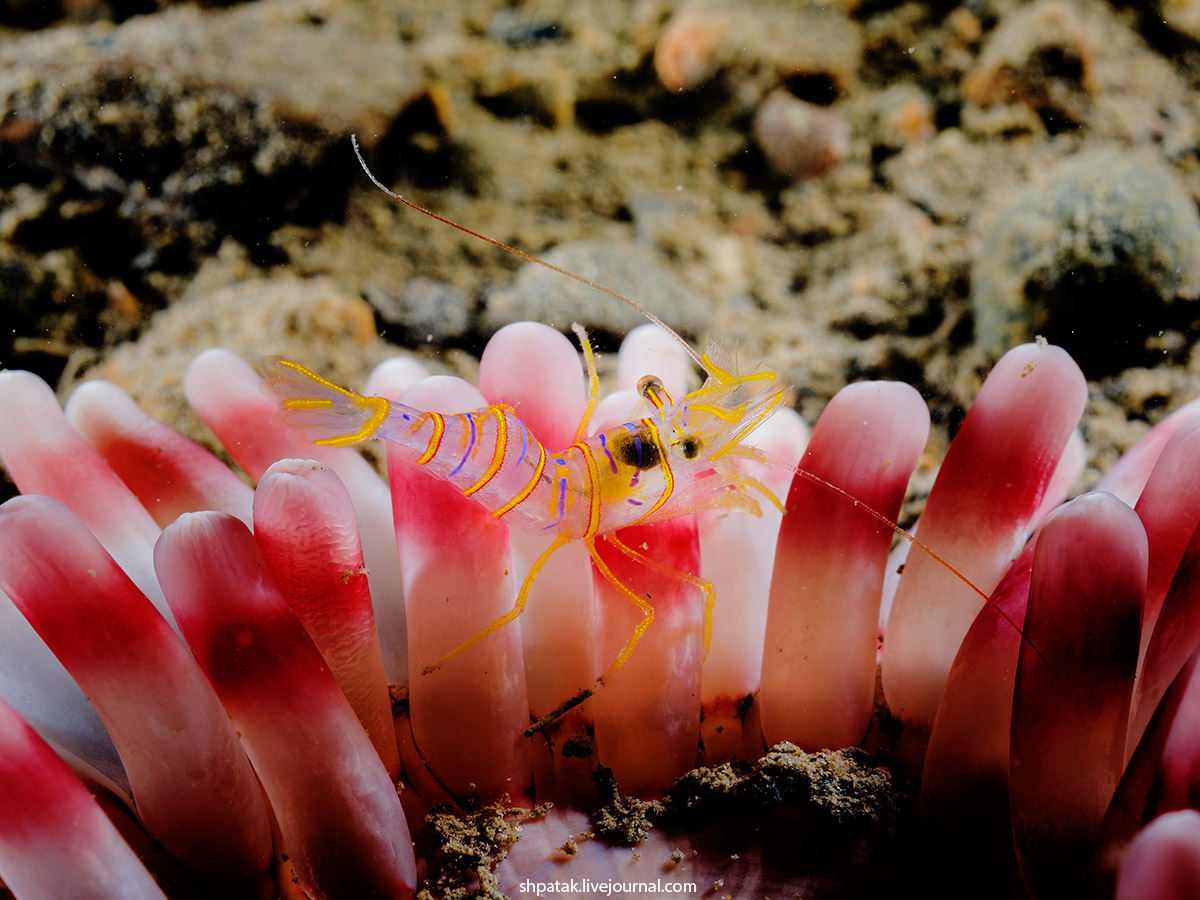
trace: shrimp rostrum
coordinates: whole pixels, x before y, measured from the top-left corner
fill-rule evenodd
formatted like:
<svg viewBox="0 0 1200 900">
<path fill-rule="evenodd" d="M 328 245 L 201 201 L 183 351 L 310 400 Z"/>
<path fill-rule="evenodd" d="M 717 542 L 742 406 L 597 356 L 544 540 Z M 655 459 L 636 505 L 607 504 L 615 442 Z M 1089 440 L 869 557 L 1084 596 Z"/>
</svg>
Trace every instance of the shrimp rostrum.
<svg viewBox="0 0 1200 900">
<path fill-rule="evenodd" d="M 765 366 L 738 374 L 714 349 L 703 355 L 683 346 L 708 375 L 702 387 L 675 401 L 657 379 L 648 375 L 638 384 L 642 400 L 629 422 L 588 437 L 589 420 L 597 402 L 598 384 L 594 358 L 585 331 L 576 325 L 588 372 L 589 400 L 572 445 L 561 452 L 549 452 L 508 405 L 498 404 L 458 414 L 428 413 L 400 403 L 353 393 L 293 362 L 275 357 L 264 361 L 268 386 L 282 398 L 284 421 L 303 430 L 309 440 L 321 445 L 345 446 L 377 438 L 397 444 L 408 459 L 477 501 L 494 517 L 526 531 L 554 536 L 552 541 L 531 566 L 517 594 L 513 608 L 426 669 L 429 673 L 522 614 L 537 574 L 555 552 L 574 539 L 584 543 L 598 571 L 641 611 L 642 619 L 599 682 L 626 662 L 654 618 L 651 605 L 612 573 L 595 548 L 597 539 L 610 540 L 621 552 L 652 568 L 693 585 L 705 593 L 703 637 L 706 651 L 711 637 L 711 614 L 715 596 L 711 584 L 694 575 L 670 569 L 620 542 L 615 532 L 627 526 L 667 520 L 706 509 L 725 508 L 760 515 L 760 497 L 780 507 L 780 502 L 765 486 L 735 465 L 738 459 L 768 459 L 744 441 L 750 433 L 788 399 L 790 390 Z"/>
</svg>

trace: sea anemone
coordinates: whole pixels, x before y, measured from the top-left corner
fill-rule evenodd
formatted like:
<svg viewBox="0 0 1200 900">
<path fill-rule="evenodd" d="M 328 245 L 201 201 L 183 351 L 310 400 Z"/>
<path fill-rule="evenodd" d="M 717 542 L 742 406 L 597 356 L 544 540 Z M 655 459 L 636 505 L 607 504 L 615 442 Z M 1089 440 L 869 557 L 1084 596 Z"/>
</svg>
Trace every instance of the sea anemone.
<svg viewBox="0 0 1200 900">
<path fill-rule="evenodd" d="M 184 377 L 189 400 L 256 486 L 253 491 L 208 452 L 147 417 L 117 387 L 96 381 L 79 387 L 62 412 L 47 385 L 25 372 L 0 373 L 0 458 L 23 495 L 0 506 L 0 696 L 0 874 L 16 896 L 266 896 L 300 887 L 309 897 L 407 897 L 427 878 L 437 890 L 478 879 L 487 890 L 572 878 L 692 881 L 697 893 L 790 888 L 826 895 L 858 892 L 881 878 L 849 842 L 810 833 L 811 852 L 778 857 L 793 828 L 835 823 L 882 833 L 898 822 L 893 774 L 921 778 L 920 808 L 928 821 L 1012 823 L 1020 872 L 1033 896 L 1061 896 L 1087 880 L 1111 891 L 1122 848 L 1158 813 L 1196 805 L 1196 742 L 1200 480 L 1190 471 L 1200 430 L 1190 406 L 1166 419 L 1091 493 L 1060 507 L 1083 462 L 1075 427 L 1087 396 L 1082 374 L 1064 351 L 1038 342 L 1012 349 L 989 375 L 950 448 L 915 532 L 888 560 L 905 487 L 927 439 L 928 413 L 915 390 L 895 383 L 858 383 L 835 396 L 804 447 L 805 429 L 791 411 L 780 411 L 753 438 L 780 465 L 747 472 L 785 500 L 786 515 L 709 511 L 623 532 L 622 540 L 656 562 L 649 568 L 601 541 L 601 557 L 617 578 L 651 600 L 656 618 L 632 657 L 583 704 L 550 718 L 610 665 L 641 616 L 576 547 L 567 547 L 537 577 L 524 616 L 425 675 L 421 673 L 512 606 L 517 584 L 553 536 L 511 531 L 471 500 L 390 451 L 386 483 L 354 449 L 310 446 L 273 420 L 276 404 L 248 365 L 223 350 L 203 353 Z M 377 369 L 366 389 L 422 408 L 453 411 L 506 402 L 550 449 L 569 445 L 586 399 L 578 355 L 560 333 L 524 323 L 498 332 L 481 358 L 479 389 L 399 361 Z M 1121 896 L 1136 896 L 1196 865 L 1196 817 L 1176 813 L 1153 823 L 1135 839 L 1119 881 Z M 675 395 L 686 392 L 689 365 L 662 333 L 637 331 L 621 349 L 614 393 L 599 404 L 594 425 L 607 428 L 628 418 L 638 377 L 653 371 Z M 890 768 L 856 749 L 870 731 L 880 747 L 877 647 L 882 630 L 882 692 L 901 729 Z M 665 568 L 711 580 L 718 598 L 706 654 L 701 592 Z M 435 871 L 452 862 L 468 870 L 465 882 Z M 62 761 L 101 799 L 106 817 Z"/>
</svg>

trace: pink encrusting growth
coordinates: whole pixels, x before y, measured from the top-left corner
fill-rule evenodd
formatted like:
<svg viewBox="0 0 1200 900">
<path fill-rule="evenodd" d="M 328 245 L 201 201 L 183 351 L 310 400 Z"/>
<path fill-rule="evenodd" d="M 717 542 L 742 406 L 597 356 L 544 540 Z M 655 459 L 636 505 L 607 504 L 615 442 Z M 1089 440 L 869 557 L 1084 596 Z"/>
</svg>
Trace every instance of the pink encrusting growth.
<svg viewBox="0 0 1200 900">
<path fill-rule="evenodd" d="M 929 731 L 957 648 L 985 601 L 1021 549 L 1064 448 L 1081 415 L 1087 395 L 1086 381 L 1073 360 L 1061 348 L 1029 343 L 1009 351 L 989 374 L 947 453 L 919 524 L 919 539 L 970 581 L 972 588 L 927 553 L 910 553 L 888 618 L 883 653 L 883 689 L 892 712 L 917 730 Z"/>
<path fill-rule="evenodd" d="M 334 471 L 310 460 L 279 460 L 268 469 L 254 493 L 253 510 L 255 539 L 277 585 L 325 660 L 392 777 L 398 777 L 400 765 L 387 685 L 353 504 Z"/>
<path fill-rule="evenodd" d="M 877 625 L 884 572 L 893 531 L 825 486 L 796 475 L 787 499 L 787 514 L 780 529 L 767 623 L 762 675 L 762 728 L 768 746 L 786 739 L 806 750 L 833 749 L 860 744 L 869 724 L 875 696 Z M 897 516 L 907 483 L 928 435 L 929 413 L 916 390 L 896 383 L 868 382 L 849 386 L 836 395 L 818 420 L 800 468 L 843 489 L 867 506 L 893 520 Z"/>
<path fill-rule="evenodd" d="M 414 744 L 423 756 L 434 763 L 435 774 L 451 793 L 461 797 L 476 794 L 491 800 L 506 796 L 518 803 L 532 784 L 528 745 L 522 735 L 530 721 L 519 627 L 507 627 L 466 649 L 435 671 L 427 670 L 512 607 L 515 592 L 509 528 L 446 481 L 435 479 L 412 463 L 415 453 L 389 442 L 387 452 L 397 540 L 400 550 L 409 634 L 409 656 L 414 675 L 408 687 Z M 449 413 L 481 407 L 484 400 L 474 388 L 460 380 L 438 375 L 413 386 L 401 399 L 410 407 Z"/>
<path fill-rule="evenodd" d="M 1013 698 L 1010 791 L 1014 834 L 1021 872 L 1034 898 L 1074 895 L 1125 764 L 1125 738 L 1137 660 L 1139 627 L 1145 598 L 1148 555 L 1145 531 L 1135 512 L 1110 494 L 1084 494 L 1055 512 L 1042 527 L 1036 547 Z"/>
<path fill-rule="evenodd" d="M 0 878 L 20 900 L 166 900 L 164 894 L 88 791 L 49 746 L 4 701 L 0 700 Z"/>
<path fill-rule="evenodd" d="M 209 883 L 241 888 L 266 877 L 271 851 L 270 826 L 262 796 L 220 702 L 184 644 L 72 512 L 51 499 L 31 494 L 0 505 L 0 585 L 83 689 L 99 713 L 126 769 L 138 817 L 169 851 Z"/>
<path fill-rule="evenodd" d="M 277 820 L 284 852 L 288 855 L 306 893 L 314 900 L 343 898 L 402 898 L 415 894 L 415 862 L 406 822 L 391 778 L 313 642 L 275 586 L 250 532 L 235 518 L 218 512 L 186 514 L 165 530 L 155 549 L 154 562 L 185 638 L 232 719 Z"/>
</svg>

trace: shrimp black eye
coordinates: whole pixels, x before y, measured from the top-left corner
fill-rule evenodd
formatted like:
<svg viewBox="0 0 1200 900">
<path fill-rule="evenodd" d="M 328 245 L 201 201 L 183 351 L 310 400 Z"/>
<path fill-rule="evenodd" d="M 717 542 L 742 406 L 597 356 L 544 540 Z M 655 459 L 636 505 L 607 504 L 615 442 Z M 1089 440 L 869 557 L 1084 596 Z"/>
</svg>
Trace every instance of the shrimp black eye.
<svg viewBox="0 0 1200 900">
<path fill-rule="evenodd" d="M 702 441 L 697 435 L 685 435 L 679 442 L 680 453 L 687 459 L 695 459 L 700 453 L 702 449 Z"/>
</svg>

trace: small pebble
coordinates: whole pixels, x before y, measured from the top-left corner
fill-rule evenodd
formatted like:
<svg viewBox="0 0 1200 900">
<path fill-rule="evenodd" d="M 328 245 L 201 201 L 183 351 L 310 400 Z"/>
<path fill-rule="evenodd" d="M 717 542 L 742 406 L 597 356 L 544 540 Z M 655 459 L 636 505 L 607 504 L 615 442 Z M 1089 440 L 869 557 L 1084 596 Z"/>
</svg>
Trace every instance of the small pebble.
<svg viewBox="0 0 1200 900">
<path fill-rule="evenodd" d="M 754 136 L 764 155 L 778 171 L 797 180 L 820 177 L 831 171 L 848 157 L 850 149 L 850 126 L 840 115 L 827 109 L 799 100 L 783 89 L 776 89 L 763 101 L 754 124 Z"/>
<path fill-rule="evenodd" d="M 713 77 L 720 67 L 722 60 L 722 44 L 730 30 L 732 22 L 727 14 L 710 11 L 691 9 L 685 7 L 676 12 L 665 26 L 655 50 L 654 59 L 655 69 L 661 83 L 670 91 L 681 92 L 695 89 Z"/>
</svg>

